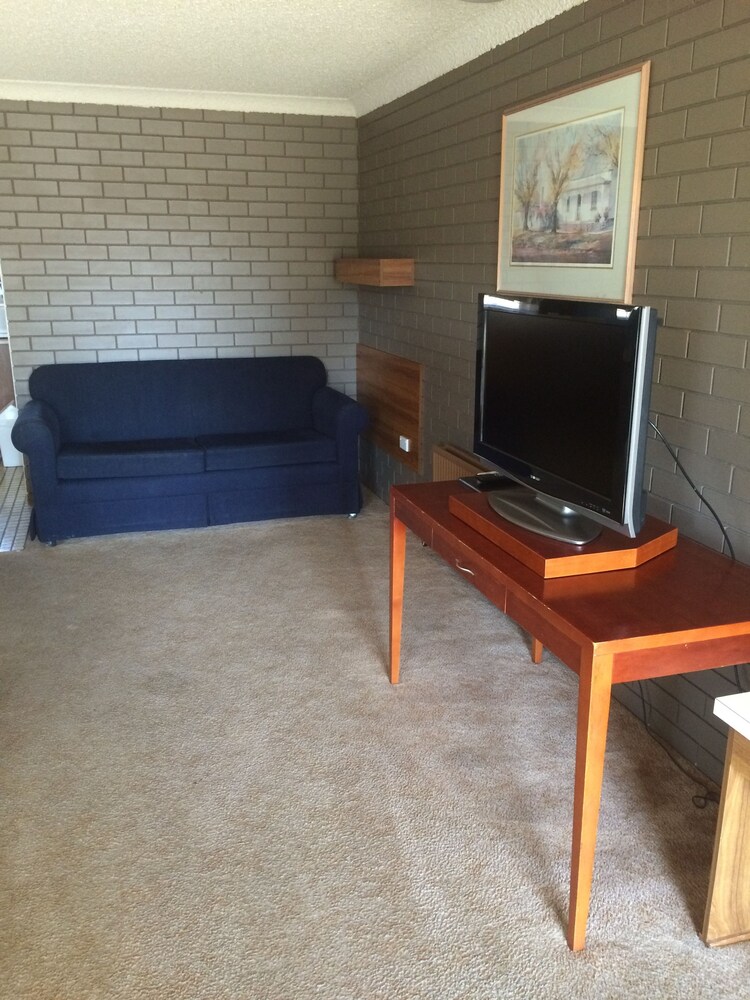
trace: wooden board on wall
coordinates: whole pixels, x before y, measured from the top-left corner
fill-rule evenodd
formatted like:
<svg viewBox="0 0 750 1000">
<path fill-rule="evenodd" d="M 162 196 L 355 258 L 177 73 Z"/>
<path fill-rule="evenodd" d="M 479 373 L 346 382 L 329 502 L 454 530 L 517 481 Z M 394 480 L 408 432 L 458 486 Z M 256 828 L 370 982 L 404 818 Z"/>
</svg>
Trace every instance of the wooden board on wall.
<svg viewBox="0 0 750 1000">
<path fill-rule="evenodd" d="M 421 472 L 422 365 L 408 359 L 358 344 L 357 353 L 357 399 L 368 411 L 370 422 L 366 435 L 375 445 L 416 471 Z M 410 449 L 407 453 L 398 445 L 401 436 L 410 440 Z"/>
</svg>

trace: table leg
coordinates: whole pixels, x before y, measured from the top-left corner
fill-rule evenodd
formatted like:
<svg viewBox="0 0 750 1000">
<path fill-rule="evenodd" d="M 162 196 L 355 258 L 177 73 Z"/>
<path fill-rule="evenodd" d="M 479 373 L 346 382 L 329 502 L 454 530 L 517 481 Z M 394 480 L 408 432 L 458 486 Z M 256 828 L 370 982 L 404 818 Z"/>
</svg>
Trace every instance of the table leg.
<svg viewBox="0 0 750 1000">
<path fill-rule="evenodd" d="M 532 636 L 531 639 L 531 654 L 533 663 L 538 664 L 542 661 L 544 649 L 543 645 L 539 640 Z"/>
<path fill-rule="evenodd" d="M 406 534 L 406 526 L 391 513 L 390 584 L 390 680 L 393 685 L 399 682 L 404 583 Z"/>
<path fill-rule="evenodd" d="M 594 863 L 595 850 L 611 692 L 612 656 L 597 656 L 590 652 L 582 658 L 579 680 L 573 830 L 569 915 L 567 940 L 570 948 L 576 952 L 584 947 Z"/>
</svg>

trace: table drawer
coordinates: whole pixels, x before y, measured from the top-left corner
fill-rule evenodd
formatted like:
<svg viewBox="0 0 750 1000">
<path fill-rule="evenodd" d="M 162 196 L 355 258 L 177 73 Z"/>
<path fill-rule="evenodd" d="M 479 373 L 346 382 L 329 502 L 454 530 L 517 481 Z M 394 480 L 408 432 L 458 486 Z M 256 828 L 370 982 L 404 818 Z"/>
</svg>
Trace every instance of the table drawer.
<svg viewBox="0 0 750 1000">
<path fill-rule="evenodd" d="M 504 579 L 491 564 L 478 553 L 461 542 L 454 536 L 437 527 L 433 530 L 432 549 L 460 574 L 468 580 L 501 610 L 505 609 L 506 588 Z"/>
</svg>

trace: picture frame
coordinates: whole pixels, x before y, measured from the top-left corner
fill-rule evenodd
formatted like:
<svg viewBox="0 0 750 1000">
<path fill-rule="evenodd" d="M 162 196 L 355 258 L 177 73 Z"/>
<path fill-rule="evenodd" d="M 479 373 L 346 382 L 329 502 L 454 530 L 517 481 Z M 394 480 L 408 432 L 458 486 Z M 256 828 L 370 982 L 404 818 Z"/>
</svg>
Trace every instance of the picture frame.
<svg viewBox="0 0 750 1000">
<path fill-rule="evenodd" d="M 507 110 L 502 119 L 497 289 L 521 294 L 630 303 L 632 298 L 650 68 L 649 61 L 604 75 L 591 83 L 565 89 Z"/>
</svg>

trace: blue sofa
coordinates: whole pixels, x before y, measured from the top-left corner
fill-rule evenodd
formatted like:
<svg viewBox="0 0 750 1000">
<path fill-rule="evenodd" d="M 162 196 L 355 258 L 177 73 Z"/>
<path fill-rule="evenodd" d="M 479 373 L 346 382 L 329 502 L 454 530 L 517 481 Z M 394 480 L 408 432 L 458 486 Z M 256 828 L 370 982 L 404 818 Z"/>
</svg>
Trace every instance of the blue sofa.
<svg viewBox="0 0 750 1000">
<path fill-rule="evenodd" d="M 318 357 L 288 357 L 172 360 L 48 365 L 33 370 L 29 384 L 31 400 L 23 408 L 12 431 L 13 444 L 26 455 L 33 497 L 32 528 L 43 542 L 52 543 L 72 537 L 137 530 L 194 527 L 269 518 L 319 514 L 356 514 L 362 505 L 358 469 L 358 437 L 367 420 L 362 405 L 328 386 L 326 369 Z"/>
</svg>

